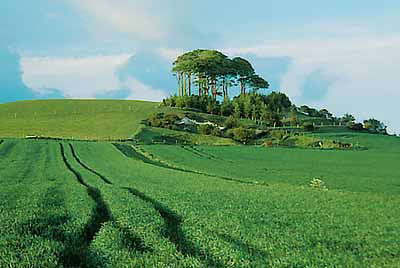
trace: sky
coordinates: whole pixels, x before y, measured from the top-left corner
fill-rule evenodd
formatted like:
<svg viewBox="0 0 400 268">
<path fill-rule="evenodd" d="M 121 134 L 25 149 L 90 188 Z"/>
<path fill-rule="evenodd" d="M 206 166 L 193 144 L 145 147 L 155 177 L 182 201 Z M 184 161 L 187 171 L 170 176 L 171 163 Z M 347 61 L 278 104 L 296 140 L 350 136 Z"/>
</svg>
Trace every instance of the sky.
<svg viewBox="0 0 400 268">
<path fill-rule="evenodd" d="M 257 72 L 270 82 L 272 90 L 285 92 L 298 105 L 306 104 L 318 108 L 327 108 L 337 116 L 352 112 L 359 121 L 372 117 L 382 120 L 388 125 L 391 132 L 400 133 L 399 105 L 400 99 L 400 74 L 400 1 L 390 0 L 344 0 L 326 1 L 314 0 L 292 1 L 250 0 L 244 1 L 210 0 L 3 0 L 0 9 L 0 103 L 18 100 L 41 98 L 108 98 L 154 100 L 158 101 L 175 92 L 176 82 L 170 71 L 172 62 L 180 53 L 197 48 L 218 49 L 230 56 L 240 56 L 248 58 L 253 64 Z"/>
</svg>

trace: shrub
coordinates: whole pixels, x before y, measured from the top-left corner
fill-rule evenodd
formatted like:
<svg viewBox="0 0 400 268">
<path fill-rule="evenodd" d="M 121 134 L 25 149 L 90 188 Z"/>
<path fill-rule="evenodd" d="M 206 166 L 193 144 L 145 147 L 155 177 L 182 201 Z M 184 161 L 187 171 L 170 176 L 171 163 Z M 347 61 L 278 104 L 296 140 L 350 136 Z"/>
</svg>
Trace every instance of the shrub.
<svg viewBox="0 0 400 268">
<path fill-rule="evenodd" d="M 314 127 L 313 123 L 309 122 L 305 122 L 303 125 L 304 132 L 305 131 L 314 131 L 315 128 Z"/>
<path fill-rule="evenodd" d="M 163 113 L 160 113 L 150 116 L 147 122 L 148 125 L 154 127 L 160 127 L 162 126 L 162 122 L 164 117 L 164 115 Z"/>
<path fill-rule="evenodd" d="M 204 135 L 208 135 L 219 136 L 220 134 L 218 127 L 216 127 L 210 124 L 205 124 L 203 125 L 199 125 L 198 128 L 198 133 Z"/>
<path fill-rule="evenodd" d="M 362 131 L 364 129 L 363 124 L 359 123 L 352 122 L 348 122 L 347 125 L 348 128 L 356 131 Z"/>
<path fill-rule="evenodd" d="M 229 116 L 225 121 L 224 123 L 224 127 L 227 129 L 230 129 L 235 128 L 239 126 L 239 123 L 237 119 L 233 116 Z"/>
<path fill-rule="evenodd" d="M 232 138 L 237 141 L 244 143 L 248 143 L 247 142 L 255 137 L 255 130 L 250 128 L 241 127 L 237 127 L 239 128 L 236 128 L 229 130 L 227 134 Z"/>
</svg>

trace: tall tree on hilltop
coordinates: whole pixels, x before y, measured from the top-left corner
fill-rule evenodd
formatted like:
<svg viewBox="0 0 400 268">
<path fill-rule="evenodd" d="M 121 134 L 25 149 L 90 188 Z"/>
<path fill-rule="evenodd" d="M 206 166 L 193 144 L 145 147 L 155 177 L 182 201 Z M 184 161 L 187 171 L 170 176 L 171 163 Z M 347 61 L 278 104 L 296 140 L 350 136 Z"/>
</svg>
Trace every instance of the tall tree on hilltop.
<svg viewBox="0 0 400 268">
<path fill-rule="evenodd" d="M 240 94 L 245 94 L 246 92 L 246 86 L 250 84 L 250 80 L 253 75 L 255 75 L 255 73 L 254 69 L 250 63 L 246 60 L 240 57 L 236 57 L 232 60 L 236 73 L 237 77 L 240 87 Z"/>
</svg>

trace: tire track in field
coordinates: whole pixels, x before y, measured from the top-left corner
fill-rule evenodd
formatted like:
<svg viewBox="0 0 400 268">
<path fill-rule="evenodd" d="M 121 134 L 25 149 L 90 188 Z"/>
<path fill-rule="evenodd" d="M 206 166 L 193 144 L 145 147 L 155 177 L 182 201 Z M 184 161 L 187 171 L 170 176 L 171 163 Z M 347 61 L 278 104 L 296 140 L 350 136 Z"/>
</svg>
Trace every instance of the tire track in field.
<svg viewBox="0 0 400 268">
<path fill-rule="evenodd" d="M 182 148 L 183 149 L 200 157 L 205 158 L 211 160 L 216 160 L 225 161 L 229 161 L 215 156 L 209 153 L 205 152 L 204 151 L 199 149 L 194 146 L 181 146 Z M 230 160 L 229 162 L 231 162 Z"/>
<path fill-rule="evenodd" d="M 183 220 L 181 216 L 163 204 L 156 200 L 150 197 L 136 189 L 131 187 L 127 187 L 123 189 L 125 189 L 130 193 L 136 197 L 141 199 L 146 202 L 151 204 L 155 210 L 159 213 L 165 224 L 164 229 L 164 235 L 169 241 L 175 245 L 178 251 L 187 257 L 194 257 L 198 259 L 207 265 L 207 267 L 222 267 L 226 266 L 223 264 L 208 252 L 201 249 L 189 239 L 186 236 L 183 230 L 181 225 Z"/>
<path fill-rule="evenodd" d="M 251 185 L 268 186 L 268 184 L 264 183 L 258 183 L 251 181 L 247 181 L 234 178 L 215 175 L 201 172 L 172 166 L 149 158 L 143 154 L 139 152 L 132 146 L 121 144 L 113 143 L 114 147 L 115 147 L 123 154 L 127 157 L 136 159 L 148 164 L 154 165 L 155 166 L 172 170 L 184 172 L 199 175 L 201 175 L 214 178 L 232 182 L 243 184 Z"/>
<path fill-rule="evenodd" d="M 0 151 L 0 155 L 2 158 L 8 156 L 15 146 L 17 144 L 14 142 L 10 142 L 4 143 L 4 142 L 3 140 L 4 145 L 3 145 L 1 150 Z"/>
<path fill-rule="evenodd" d="M 86 259 L 91 254 L 87 254 L 89 250 L 89 246 L 94 239 L 95 235 L 99 232 L 103 224 L 112 220 L 111 213 L 100 192 L 99 189 L 89 186 L 83 179 L 80 173 L 73 168 L 68 161 L 65 154 L 64 147 L 60 142 L 61 154 L 64 162 L 68 170 L 74 175 L 78 182 L 86 188 L 88 194 L 95 203 L 95 208 L 93 209 L 91 218 L 84 228 L 84 236 L 82 250 L 84 254 L 82 258 L 82 252 L 74 252 L 75 256 L 80 257 L 76 259 L 66 260 L 68 262 L 66 266 L 69 267 L 83 267 L 88 264 L 85 262 L 92 261 Z"/>
<path fill-rule="evenodd" d="M 86 187 L 89 195 L 96 203 L 96 211 L 101 210 L 94 216 L 99 215 L 103 217 L 96 216 L 98 217 L 93 219 L 85 226 L 85 232 L 83 233 L 87 234 L 85 240 L 90 242 L 86 244 L 86 250 L 90 243 L 93 239 L 100 229 L 102 224 L 106 222 L 112 222 L 121 234 L 122 236 L 122 243 L 127 250 L 132 251 L 136 251 L 142 253 L 148 252 L 152 252 L 153 248 L 147 245 L 142 238 L 132 232 L 126 228 L 118 224 L 112 216 L 109 210 L 107 205 L 102 198 L 100 191 L 96 188 L 89 186 L 82 178 L 81 174 L 73 169 L 68 162 L 65 156 L 64 147 L 60 144 L 63 157 L 65 163 L 70 170 L 74 170 L 73 172 L 79 183 Z M 105 181 L 109 181 L 105 176 L 93 169 L 89 168 L 84 164 L 80 161 L 77 160 L 79 159 L 76 155 L 73 146 L 70 144 L 71 153 L 73 154 L 76 161 L 83 167 L 97 176 L 101 179 Z M 106 184 L 112 185 L 111 182 Z M 97 267 L 96 265 L 92 267 Z"/>
<path fill-rule="evenodd" d="M 198 156 L 202 158 L 206 158 L 210 160 L 214 159 L 213 158 L 209 156 L 205 155 L 204 155 L 198 151 L 191 147 L 181 146 L 182 149 L 186 150 L 186 151 Z"/>
<path fill-rule="evenodd" d="M 74 148 L 70 142 L 69 146 L 71 150 L 73 156 L 78 163 L 85 169 L 94 174 L 98 177 L 105 183 L 111 185 L 113 183 L 104 176 L 95 170 L 91 168 L 82 162 L 79 157 L 78 157 Z"/>
</svg>

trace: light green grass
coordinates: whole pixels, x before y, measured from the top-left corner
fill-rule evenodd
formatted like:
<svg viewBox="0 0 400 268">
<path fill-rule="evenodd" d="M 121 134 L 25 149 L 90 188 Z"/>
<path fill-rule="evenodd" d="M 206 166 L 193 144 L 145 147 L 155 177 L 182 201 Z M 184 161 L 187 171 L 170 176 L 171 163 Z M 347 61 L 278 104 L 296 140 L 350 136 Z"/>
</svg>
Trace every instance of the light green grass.
<svg viewBox="0 0 400 268">
<path fill-rule="evenodd" d="M 285 182 L 300 186 L 307 186 L 313 178 L 320 178 L 327 184 L 328 188 L 349 191 L 377 192 L 395 194 L 400 194 L 400 171 L 397 166 L 399 162 L 400 144 L 400 139 L 395 137 L 373 135 L 369 134 L 343 134 L 341 135 L 323 135 L 322 137 L 328 139 L 332 138 L 343 142 L 358 143 L 368 147 L 368 150 L 331 150 L 309 149 L 279 148 L 268 148 L 253 146 L 234 146 L 226 147 L 200 146 L 192 148 L 188 147 L 171 147 L 156 145 L 142 146 L 145 150 L 159 158 L 167 160 L 177 166 L 226 177 L 245 178 L 249 180 L 270 183 L 276 183 Z"/>
<path fill-rule="evenodd" d="M 4 137 L 23 138 L 28 135 L 74 139 L 124 139 L 131 138 L 141 128 L 141 121 L 145 119 L 158 108 L 158 103 L 137 101 L 105 100 L 37 100 L 33 101 L 23 101 L 4 104 L 0 104 L 0 137 Z"/>
<path fill-rule="evenodd" d="M 399 154 L 395 149 L 386 155 L 383 147 L 361 152 L 288 149 L 270 149 L 256 147 L 236 146 L 217 147 L 209 146 L 196 147 L 196 153 L 177 146 L 143 146 L 144 150 L 186 169 L 178 170 L 128 157 L 108 142 L 71 142 L 77 156 L 85 165 L 108 179 L 113 185 L 107 184 L 98 176 L 80 164 L 71 151 L 68 143 L 64 143 L 66 160 L 88 186 L 81 185 L 67 168 L 61 157 L 59 144 L 55 142 L 6 140 L 0 147 L 1 218 L 0 267 L 11 267 L 60 267 L 69 241 L 59 234 L 72 234 L 76 245 L 86 236 L 81 226 L 91 226 L 92 219 L 99 220 L 99 203 L 112 215 L 104 221 L 92 238 L 84 243 L 83 252 L 90 262 L 77 262 L 80 267 L 313 267 L 388 267 L 397 268 L 400 261 L 399 236 L 400 224 L 400 200 L 398 191 L 390 190 L 399 181 L 394 156 Z M 308 176 L 320 172 L 337 176 L 327 181 L 328 191 L 315 190 L 308 186 Z M 247 184 L 227 180 L 221 175 L 253 180 L 264 175 L 268 185 Z M 99 197 L 93 198 L 85 193 L 85 187 L 97 188 Z M 380 171 L 371 161 L 381 158 L 388 163 Z M 400 149 L 397 142 L 386 137 L 381 143 Z M 365 164 L 372 174 L 366 180 L 367 168 L 360 170 Z M 304 182 L 294 181 L 296 177 L 305 178 Z M 202 175 L 189 170 L 202 170 Z M 268 169 L 275 171 L 270 177 Z M 354 172 L 348 174 L 354 165 Z M 62 224 L 57 220 L 61 216 Z"/>
</svg>

